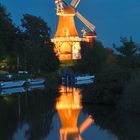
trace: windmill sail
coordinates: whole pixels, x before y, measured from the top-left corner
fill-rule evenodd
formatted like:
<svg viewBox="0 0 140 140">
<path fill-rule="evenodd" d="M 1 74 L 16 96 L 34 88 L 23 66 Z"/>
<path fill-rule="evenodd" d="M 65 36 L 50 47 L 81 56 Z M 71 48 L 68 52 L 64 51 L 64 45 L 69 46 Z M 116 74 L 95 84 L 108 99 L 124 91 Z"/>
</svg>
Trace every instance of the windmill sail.
<svg viewBox="0 0 140 140">
<path fill-rule="evenodd" d="M 95 30 L 95 26 L 92 24 L 86 19 L 78 12 L 76 12 L 76 16 L 88 27 L 91 31 L 94 31 Z"/>
<path fill-rule="evenodd" d="M 62 0 L 65 5 L 68 6 L 68 3 L 64 0 Z"/>
<path fill-rule="evenodd" d="M 81 0 L 72 0 L 71 5 L 72 7 L 76 8 L 78 5 L 80 1 Z"/>
<path fill-rule="evenodd" d="M 89 116 L 81 125 L 79 129 L 80 134 L 82 134 L 94 121 L 95 120 L 91 117 L 93 116 Z"/>
</svg>

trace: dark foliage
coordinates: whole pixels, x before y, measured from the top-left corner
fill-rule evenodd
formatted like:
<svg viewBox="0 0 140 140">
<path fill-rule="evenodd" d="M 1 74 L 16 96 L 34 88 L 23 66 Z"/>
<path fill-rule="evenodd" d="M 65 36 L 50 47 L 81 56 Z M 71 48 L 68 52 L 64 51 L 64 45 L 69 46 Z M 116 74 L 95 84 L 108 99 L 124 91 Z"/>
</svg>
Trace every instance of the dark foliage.
<svg viewBox="0 0 140 140">
<path fill-rule="evenodd" d="M 118 101 L 120 97 L 123 93 L 123 90 L 125 82 L 129 80 L 130 74 L 129 76 L 129 72 L 127 72 L 123 69 L 121 69 L 118 65 L 114 64 L 110 65 L 105 65 L 100 73 L 97 74 L 95 79 L 94 86 L 94 95 L 95 93 L 94 99 L 96 103 L 107 104 L 111 104 L 115 105 Z"/>
<path fill-rule="evenodd" d="M 45 21 L 40 17 L 34 16 L 29 14 L 25 14 L 21 20 L 23 29 L 23 31 L 19 28 L 15 27 L 15 26 L 12 22 L 10 15 L 2 5 L 0 5 L 0 57 L 0 63 L 4 61 L 8 64 L 8 68 L 9 72 L 15 72 L 19 70 L 28 70 L 30 73 L 35 74 L 47 73 L 49 72 L 56 71 L 59 67 L 59 61 L 54 52 L 54 44 L 51 42 L 50 37 L 50 33 L 51 33 L 50 29 Z"/>
<path fill-rule="evenodd" d="M 98 41 L 95 41 L 93 45 L 95 47 L 91 47 L 88 43 L 83 42 L 81 45 L 81 55 L 82 59 L 78 61 L 78 69 L 82 71 L 84 73 L 96 73 L 96 72 L 101 70 L 102 65 L 107 62 L 108 54 L 107 50 L 103 47 L 102 43 Z"/>
<path fill-rule="evenodd" d="M 16 28 L 12 22 L 10 15 L 6 10 L 5 7 L 3 7 L 0 3 L 0 60 L 4 59 L 8 54 L 8 57 L 11 53 L 13 46 L 13 40 L 16 33 Z"/>
</svg>

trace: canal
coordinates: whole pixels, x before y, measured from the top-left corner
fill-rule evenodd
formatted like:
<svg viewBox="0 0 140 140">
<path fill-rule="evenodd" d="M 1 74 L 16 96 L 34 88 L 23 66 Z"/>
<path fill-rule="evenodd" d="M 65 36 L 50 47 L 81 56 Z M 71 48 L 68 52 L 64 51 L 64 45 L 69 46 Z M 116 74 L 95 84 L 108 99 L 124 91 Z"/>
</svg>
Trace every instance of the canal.
<svg viewBox="0 0 140 140">
<path fill-rule="evenodd" d="M 84 97 L 86 99 L 86 94 L 92 94 L 92 86 L 74 87 L 68 87 L 60 85 L 60 86 L 55 88 L 51 87 L 45 87 L 29 89 L 27 90 L 22 88 L 18 89 L 14 89 L 7 91 L 3 91 L 3 95 L 0 96 L 0 140 L 140 140 L 140 121 L 139 116 L 133 114 L 122 112 L 112 107 L 107 107 L 99 106 L 92 104 L 87 104 L 82 102 Z M 8 96 L 7 93 L 12 93 Z"/>
</svg>

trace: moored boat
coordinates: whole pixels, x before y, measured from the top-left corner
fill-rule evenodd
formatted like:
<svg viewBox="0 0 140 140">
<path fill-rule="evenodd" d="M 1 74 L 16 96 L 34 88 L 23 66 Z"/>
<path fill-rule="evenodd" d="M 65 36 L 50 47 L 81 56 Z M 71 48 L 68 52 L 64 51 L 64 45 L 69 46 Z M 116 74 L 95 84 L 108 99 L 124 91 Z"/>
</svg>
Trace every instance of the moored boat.
<svg viewBox="0 0 140 140">
<path fill-rule="evenodd" d="M 3 89 L 0 91 L 0 95 L 9 95 L 17 93 L 24 93 L 25 91 L 26 90 L 22 87 L 15 87 L 13 88 L 7 88 Z"/>
<path fill-rule="evenodd" d="M 27 88 L 27 91 L 30 91 L 38 89 L 39 90 L 45 89 L 45 85 L 43 84 L 35 84 L 37 85 L 32 85 Z"/>
<path fill-rule="evenodd" d="M 95 78 L 95 76 L 93 75 L 79 75 L 81 76 L 76 76 L 75 79 L 77 81 L 90 80 Z"/>
<path fill-rule="evenodd" d="M 45 83 L 45 79 L 41 78 L 42 79 L 29 79 L 25 82 L 29 85 L 37 85 L 44 84 Z"/>
<path fill-rule="evenodd" d="M 71 76 L 67 75 L 65 76 L 63 76 L 61 77 L 62 81 L 76 81 L 89 80 L 93 80 L 95 77 L 95 75 L 69 75 Z"/>
<path fill-rule="evenodd" d="M 92 84 L 94 81 L 91 79 L 87 79 L 89 80 L 80 80 L 75 82 L 75 85 L 81 85 Z"/>
<path fill-rule="evenodd" d="M 77 85 L 86 84 L 90 84 L 94 82 L 95 75 L 89 75 L 85 74 L 87 75 L 72 75 L 70 76 L 68 75 L 61 77 L 62 81 L 62 84 L 65 85 L 67 84 L 72 85 Z"/>
<path fill-rule="evenodd" d="M 24 85 L 26 81 L 24 80 L 20 80 L 18 81 L 4 81 L 0 82 L 0 87 L 1 89 L 8 88 L 20 87 L 24 86 Z"/>
</svg>

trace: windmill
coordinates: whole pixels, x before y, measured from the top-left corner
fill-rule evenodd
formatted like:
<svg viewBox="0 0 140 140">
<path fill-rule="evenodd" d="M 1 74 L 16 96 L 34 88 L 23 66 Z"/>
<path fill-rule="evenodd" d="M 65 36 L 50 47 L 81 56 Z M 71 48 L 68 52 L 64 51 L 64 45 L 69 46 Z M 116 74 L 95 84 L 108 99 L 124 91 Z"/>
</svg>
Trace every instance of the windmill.
<svg viewBox="0 0 140 140">
<path fill-rule="evenodd" d="M 60 60 L 67 60 L 80 59 L 81 57 L 80 52 L 81 46 L 80 48 L 80 43 L 81 41 L 92 42 L 95 37 L 96 37 L 96 33 L 94 32 L 95 28 L 95 26 L 91 23 L 79 13 L 76 9 L 80 2 L 80 0 L 72 0 L 70 4 L 63 0 L 55 0 L 56 8 L 56 15 L 60 17 L 59 18 L 57 29 L 54 37 L 52 40 L 52 41 L 55 45 L 55 51 L 58 56 Z M 89 32 L 88 33 L 85 29 L 81 30 L 83 31 L 83 38 L 80 38 L 77 31 L 75 24 L 74 18 L 75 16 L 91 31 Z"/>
</svg>

